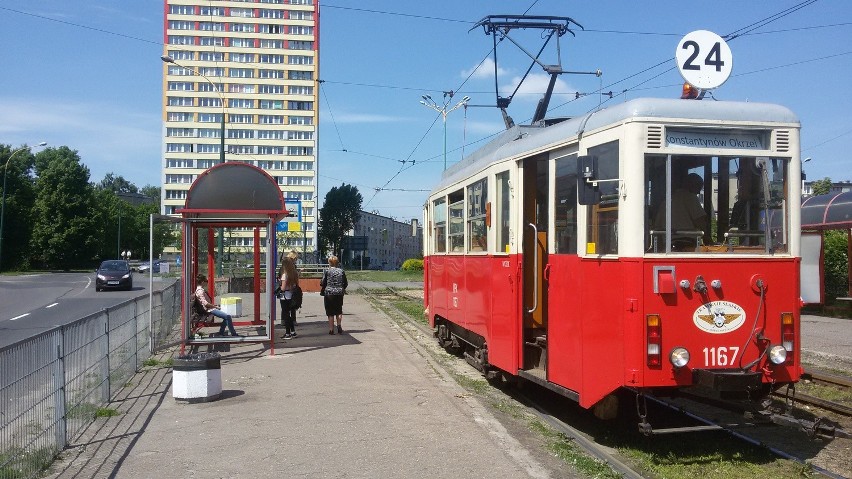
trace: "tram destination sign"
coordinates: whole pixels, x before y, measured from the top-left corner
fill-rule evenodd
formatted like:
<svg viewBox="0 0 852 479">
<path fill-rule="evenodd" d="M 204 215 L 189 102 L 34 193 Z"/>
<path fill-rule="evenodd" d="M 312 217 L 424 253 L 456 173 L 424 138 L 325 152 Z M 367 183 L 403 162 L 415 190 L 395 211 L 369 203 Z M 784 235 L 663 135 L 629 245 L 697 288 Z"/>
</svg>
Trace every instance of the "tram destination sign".
<svg viewBox="0 0 852 479">
<path fill-rule="evenodd" d="M 741 133 L 713 131 L 709 132 L 683 131 L 681 130 L 667 130 L 665 137 L 667 147 L 693 148 L 706 149 L 736 149 L 759 150 L 764 149 L 762 135 L 754 133 Z"/>
</svg>

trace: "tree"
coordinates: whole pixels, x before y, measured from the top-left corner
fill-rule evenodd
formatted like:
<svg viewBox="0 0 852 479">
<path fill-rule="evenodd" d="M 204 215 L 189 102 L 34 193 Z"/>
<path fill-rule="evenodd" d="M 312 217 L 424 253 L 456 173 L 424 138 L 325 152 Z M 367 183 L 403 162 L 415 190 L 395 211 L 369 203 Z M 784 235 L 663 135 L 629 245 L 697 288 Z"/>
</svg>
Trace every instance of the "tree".
<svg viewBox="0 0 852 479">
<path fill-rule="evenodd" d="M 319 228 L 319 250 L 325 255 L 329 250 L 335 255 L 339 255 L 342 241 L 347 232 L 353 229 L 360 217 L 360 212 L 363 199 L 356 187 L 343 183 L 340 187 L 334 187 L 325 195 L 324 206 L 320 209 Z"/>
<path fill-rule="evenodd" d="M 823 179 L 814 181 L 812 184 L 813 195 L 821 195 L 830 193 L 832 188 L 832 181 L 828 176 Z"/>
<path fill-rule="evenodd" d="M 116 176 L 111 172 L 106 174 L 104 179 L 95 187 L 100 190 L 108 190 L 114 193 L 138 193 L 139 189 L 132 183 L 128 181 L 121 176 Z"/>
<path fill-rule="evenodd" d="M 34 180 L 32 174 L 34 157 L 28 150 L 20 151 L 11 159 L 10 154 L 18 149 L 3 144 L 0 148 L 0 167 L 4 168 L 6 175 L 5 209 L 3 221 L 2 262 L 2 268 L 8 270 L 17 270 L 29 268 L 29 245 L 31 234 L 30 217 L 34 199 Z"/>
<path fill-rule="evenodd" d="M 80 163 L 80 158 L 77 151 L 64 146 L 57 148 L 49 148 L 38 153 L 35 157 L 35 170 L 38 178 L 35 183 L 36 195 L 31 217 L 32 231 L 31 245 L 34 258 L 42 267 L 65 269 L 83 266 L 90 267 L 95 260 L 99 239 L 92 234 L 98 231 L 95 212 L 94 190 L 89 181 L 90 174 L 88 168 Z"/>
</svg>

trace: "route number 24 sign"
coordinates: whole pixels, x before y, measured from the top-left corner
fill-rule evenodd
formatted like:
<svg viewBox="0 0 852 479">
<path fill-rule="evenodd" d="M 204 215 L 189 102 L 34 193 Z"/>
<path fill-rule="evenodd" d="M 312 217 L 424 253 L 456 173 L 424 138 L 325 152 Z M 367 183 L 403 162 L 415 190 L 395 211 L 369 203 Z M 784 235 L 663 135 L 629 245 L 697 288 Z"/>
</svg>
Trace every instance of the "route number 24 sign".
<svg viewBox="0 0 852 479">
<path fill-rule="evenodd" d="M 693 86 L 700 89 L 711 89 L 722 85 L 729 77 L 732 71 L 733 61 L 731 50 L 725 41 L 715 33 L 705 30 L 698 30 L 685 35 L 679 43 L 676 52 L 676 60 L 678 68 L 684 80 Z"/>
</svg>

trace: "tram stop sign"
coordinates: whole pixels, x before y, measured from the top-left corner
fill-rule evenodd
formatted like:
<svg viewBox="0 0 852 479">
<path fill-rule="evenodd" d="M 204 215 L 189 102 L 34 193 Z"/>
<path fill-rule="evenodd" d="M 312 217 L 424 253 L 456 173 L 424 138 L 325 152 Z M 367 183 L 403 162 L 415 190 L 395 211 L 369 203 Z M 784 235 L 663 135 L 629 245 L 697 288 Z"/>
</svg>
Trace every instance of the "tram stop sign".
<svg viewBox="0 0 852 479">
<path fill-rule="evenodd" d="M 715 33 L 705 30 L 698 30 L 685 35 L 680 41 L 676 50 L 676 60 L 678 68 L 684 80 L 694 87 L 701 89 L 711 89 L 721 86 L 729 77 L 732 71 L 733 62 L 731 50 L 725 41 Z"/>
</svg>

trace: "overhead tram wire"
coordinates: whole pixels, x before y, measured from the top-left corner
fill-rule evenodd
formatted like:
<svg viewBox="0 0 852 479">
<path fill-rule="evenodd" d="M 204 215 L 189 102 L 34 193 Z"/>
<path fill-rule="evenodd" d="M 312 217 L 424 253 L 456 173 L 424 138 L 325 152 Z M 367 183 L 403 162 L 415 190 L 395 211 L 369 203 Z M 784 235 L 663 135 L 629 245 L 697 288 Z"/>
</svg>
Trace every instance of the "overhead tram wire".
<svg viewBox="0 0 852 479">
<path fill-rule="evenodd" d="M 317 83 L 317 87 L 322 93 L 324 99 L 325 99 L 327 108 L 332 120 L 332 122 L 336 131 L 338 138 L 342 151 L 347 151 L 343 143 L 341 135 L 335 119 L 331 105 L 324 88 L 322 86 L 323 81 L 318 79 L 316 83 Z"/>
</svg>

